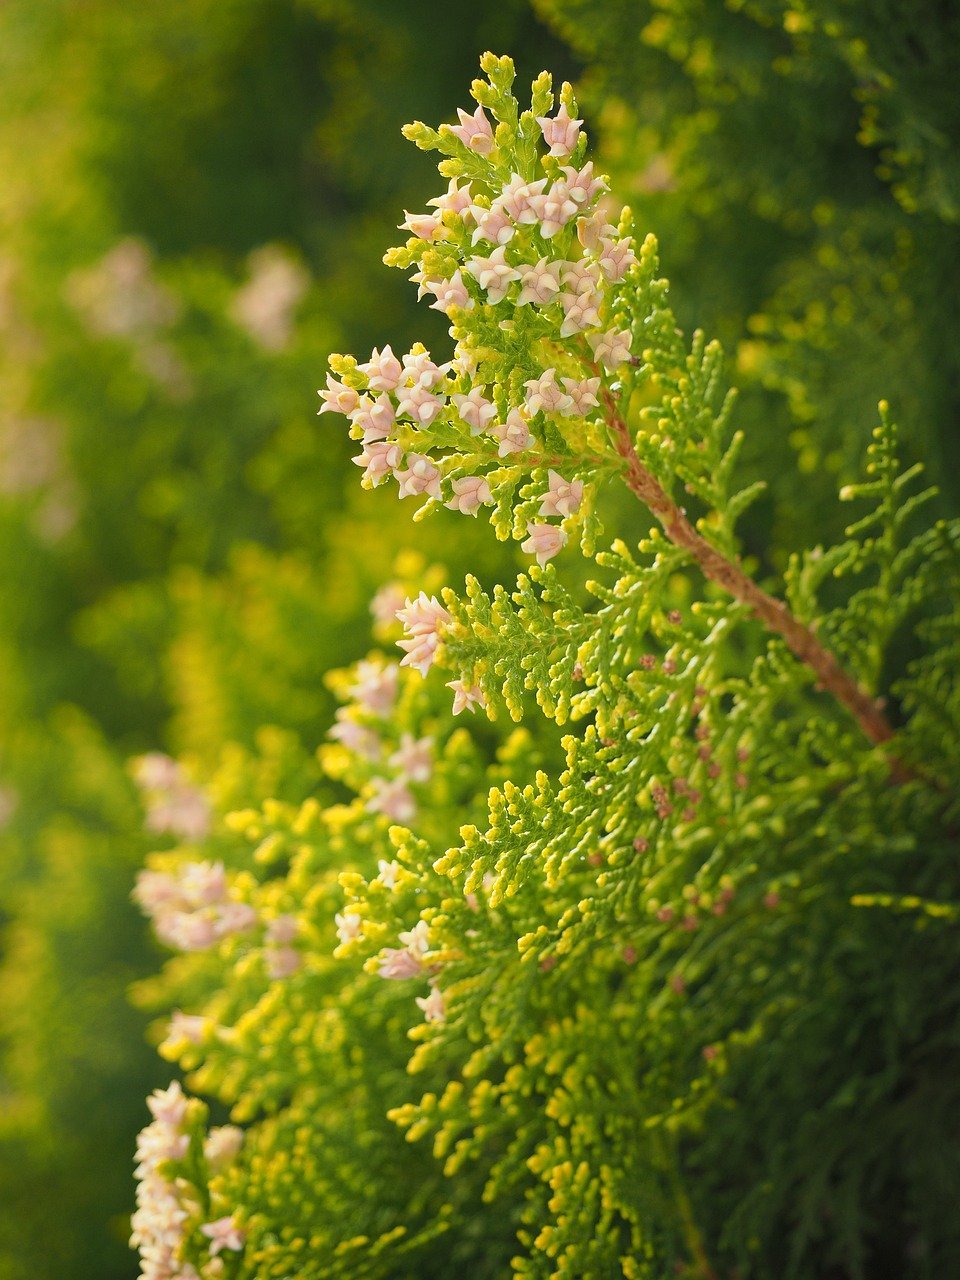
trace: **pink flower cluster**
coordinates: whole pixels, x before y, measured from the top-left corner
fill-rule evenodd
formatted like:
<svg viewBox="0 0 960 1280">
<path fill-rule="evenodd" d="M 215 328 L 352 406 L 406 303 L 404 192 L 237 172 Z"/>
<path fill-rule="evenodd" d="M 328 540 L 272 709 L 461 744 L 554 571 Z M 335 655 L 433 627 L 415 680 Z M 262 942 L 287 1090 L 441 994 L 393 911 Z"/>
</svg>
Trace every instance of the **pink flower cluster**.
<svg viewBox="0 0 960 1280">
<path fill-rule="evenodd" d="M 209 833 L 212 817 L 210 805 L 204 793 L 191 782 L 180 764 L 170 757 L 161 753 L 150 753 L 135 760 L 133 764 L 133 776 L 143 795 L 147 811 L 146 822 L 147 829 L 158 834 L 170 834 L 187 841 L 200 841 Z"/>
<path fill-rule="evenodd" d="M 223 863 L 187 862 L 175 874 L 147 869 L 139 874 L 133 897 L 151 920 L 159 938 L 170 946 L 183 951 L 199 951 L 208 949 L 225 937 L 249 932 L 257 925 L 257 913 L 251 905 L 230 898 L 227 878 Z"/>
<path fill-rule="evenodd" d="M 199 1222 L 201 1235 L 208 1239 L 211 1259 L 226 1249 L 238 1252 L 244 1248 L 245 1234 L 231 1214 L 203 1224 L 200 1198 L 192 1184 L 170 1167 L 188 1156 L 191 1140 L 187 1119 L 188 1099 L 177 1081 L 166 1090 L 156 1090 L 146 1102 L 154 1119 L 138 1136 L 136 1157 L 137 1209 L 132 1218 L 131 1246 L 140 1250 L 141 1280 L 201 1280 L 199 1271 L 181 1256 L 190 1230 Z M 211 1129 L 204 1142 L 204 1156 L 210 1169 L 217 1172 L 235 1159 L 242 1145 L 244 1133 L 237 1126 L 229 1125 Z M 204 1266 L 202 1275 L 213 1274 Z"/>
</svg>

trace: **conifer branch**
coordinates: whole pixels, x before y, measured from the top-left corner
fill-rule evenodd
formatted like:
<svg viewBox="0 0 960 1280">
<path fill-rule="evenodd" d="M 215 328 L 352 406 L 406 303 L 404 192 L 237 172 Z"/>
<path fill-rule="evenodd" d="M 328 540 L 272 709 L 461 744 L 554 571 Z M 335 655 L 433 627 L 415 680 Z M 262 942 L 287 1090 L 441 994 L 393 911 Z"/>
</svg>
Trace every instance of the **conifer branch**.
<svg viewBox="0 0 960 1280">
<path fill-rule="evenodd" d="M 603 401 L 614 446 L 625 465 L 625 479 L 628 486 L 656 517 L 669 539 L 694 557 L 707 577 L 744 605 L 770 629 L 781 636 L 795 655 L 815 672 L 820 687 L 834 696 L 853 716 L 870 742 L 881 745 L 893 738 L 893 729 L 873 698 L 843 669 L 835 656 L 821 644 L 811 629 L 794 616 L 784 603 L 763 590 L 736 562 L 723 554 L 696 530 L 682 510 L 640 460 L 634 447 L 630 431 L 618 409 L 612 393 L 604 388 Z M 894 774 L 900 782 L 910 776 L 901 764 L 893 761 Z"/>
</svg>

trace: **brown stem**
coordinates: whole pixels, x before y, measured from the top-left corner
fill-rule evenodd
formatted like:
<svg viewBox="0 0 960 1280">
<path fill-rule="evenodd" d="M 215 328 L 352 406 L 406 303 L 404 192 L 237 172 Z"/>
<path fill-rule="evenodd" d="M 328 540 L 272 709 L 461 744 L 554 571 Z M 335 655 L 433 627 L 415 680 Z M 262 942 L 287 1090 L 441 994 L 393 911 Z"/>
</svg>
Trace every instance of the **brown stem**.
<svg viewBox="0 0 960 1280">
<path fill-rule="evenodd" d="M 697 532 L 684 513 L 640 460 L 634 448 L 629 430 L 609 392 L 604 392 L 604 398 L 615 447 L 626 466 L 626 481 L 629 487 L 657 518 L 668 538 L 695 558 L 707 578 L 719 585 L 735 599 L 747 606 L 766 626 L 781 636 L 795 655 L 815 672 L 820 687 L 829 692 L 852 714 L 869 740 L 878 746 L 892 738 L 894 731 L 873 698 L 842 667 L 834 655 L 821 644 L 809 627 L 794 616 L 783 602 L 763 591 L 735 560 L 728 558 Z M 900 781 L 909 776 L 902 766 L 894 762 L 893 771 Z"/>
</svg>

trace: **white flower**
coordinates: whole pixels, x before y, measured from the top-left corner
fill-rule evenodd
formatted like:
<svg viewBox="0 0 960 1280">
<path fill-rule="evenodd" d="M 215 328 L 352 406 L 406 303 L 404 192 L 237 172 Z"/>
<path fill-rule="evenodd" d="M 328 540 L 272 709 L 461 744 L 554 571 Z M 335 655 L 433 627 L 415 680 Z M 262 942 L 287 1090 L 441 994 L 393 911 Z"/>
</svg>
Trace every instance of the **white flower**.
<svg viewBox="0 0 960 1280">
<path fill-rule="evenodd" d="M 347 911 L 343 914 L 339 913 L 335 914 L 335 921 L 338 938 L 341 944 L 345 944 L 362 936 L 362 919 L 360 915 L 351 911 Z"/>
</svg>

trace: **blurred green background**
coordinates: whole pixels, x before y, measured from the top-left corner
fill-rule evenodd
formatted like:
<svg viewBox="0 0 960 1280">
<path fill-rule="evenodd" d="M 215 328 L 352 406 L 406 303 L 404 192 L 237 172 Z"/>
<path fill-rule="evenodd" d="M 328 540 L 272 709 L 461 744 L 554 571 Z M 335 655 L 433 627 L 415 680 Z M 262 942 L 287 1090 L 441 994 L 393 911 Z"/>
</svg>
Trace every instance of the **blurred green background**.
<svg viewBox="0 0 960 1280">
<path fill-rule="evenodd" d="M 392 495 L 360 493 L 344 430 L 314 416 L 327 353 L 422 340 L 445 351 L 443 320 L 415 304 L 415 289 L 379 263 L 403 214 L 437 193 L 433 162 L 401 140 L 403 122 L 451 118 L 487 48 L 513 54 L 523 83 L 544 67 L 576 81 L 616 191 L 659 238 L 679 317 L 723 339 L 741 395 L 747 471 L 772 480 L 744 533 L 761 572 L 780 570 L 788 552 L 839 532 L 832 494 L 852 475 L 884 395 L 902 426 L 909 461 L 923 457 L 951 507 L 958 503 L 960 108 L 951 69 L 960 20 L 951 4 L 918 0 L 896 15 L 881 1 L 517 0 L 459 9 L 404 0 L 147 0 L 7 0 L 0 14 L 0 865 L 0 1280 L 132 1278 L 138 1269 L 125 1244 L 133 1144 L 148 1089 L 167 1078 L 125 996 L 129 984 L 159 960 L 128 894 L 150 842 L 125 762 L 138 751 L 169 749 L 209 772 L 230 743 L 251 744 L 261 725 L 282 725 L 312 749 L 321 741 L 333 709 L 321 676 L 369 647 L 368 600 L 406 545 L 443 564 L 453 584 L 467 569 L 506 577 L 518 559 L 475 522 L 449 517 L 415 528 Z"/>
</svg>

